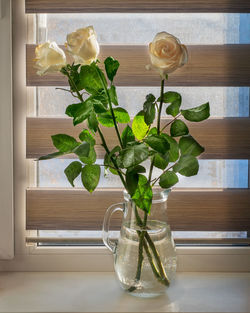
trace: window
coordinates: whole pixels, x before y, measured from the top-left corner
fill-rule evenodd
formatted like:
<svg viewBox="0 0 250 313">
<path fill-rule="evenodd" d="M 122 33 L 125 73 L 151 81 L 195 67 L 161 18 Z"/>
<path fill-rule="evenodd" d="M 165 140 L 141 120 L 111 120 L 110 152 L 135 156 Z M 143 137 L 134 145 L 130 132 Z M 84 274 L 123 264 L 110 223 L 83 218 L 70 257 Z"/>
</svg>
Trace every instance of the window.
<svg viewBox="0 0 250 313">
<path fill-rule="evenodd" d="M 101 47 L 101 58 L 111 54 L 120 60 L 121 66 L 117 80 L 121 104 L 126 106 L 131 115 L 143 103 L 143 99 L 148 90 L 158 90 L 158 80 L 154 73 L 144 71 L 147 60 L 147 52 L 146 45 L 157 31 L 168 30 L 165 25 L 172 25 L 169 31 L 180 37 L 183 43 L 189 44 L 190 60 L 189 65 L 175 73 L 169 81 L 169 88 L 182 92 L 186 107 L 210 100 L 212 118 L 202 124 L 192 126 L 193 135 L 206 147 L 206 152 L 200 161 L 201 170 L 199 175 L 190 180 L 182 179 L 179 188 L 174 189 L 169 199 L 169 220 L 178 242 L 182 244 L 249 244 L 247 233 L 250 223 L 249 211 L 250 197 L 248 175 L 249 168 L 248 163 L 250 147 L 249 134 L 250 128 L 249 115 L 250 39 L 248 32 L 250 21 L 250 6 L 244 1 L 237 1 L 234 6 L 225 1 L 213 5 L 213 0 L 186 5 L 190 1 L 156 1 L 152 8 L 152 1 L 140 1 L 138 6 L 128 0 L 122 2 L 113 0 L 112 8 L 106 7 L 104 1 L 74 1 L 74 6 L 68 1 L 26 0 L 26 16 L 24 17 L 24 1 L 15 1 L 15 12 L 22 10 L 22 17 L 14 13 L 15 22 L 14 45 L 22 50 L 14 51 L 15 82 L 14 88 L 15 114 L 15 172 L 18 177 L 16 213 L 17 233 L 16 240 L 18 253 L 24 252 L 19 246 L 24 244 L 25 236 L 29 245 L 33 243 L 52 245 L 67 244 L 76 245 L 100 243 L 100 231 L 104 212 L 108 206 L 121 200 L 121 188 L 113 177 L 103 178 L 100 187 L 91 198 L 86 191 L 78 188 L 74 189 L 69 186 L 63 176 L 63 170 L 70 159 L 61 159 L 39 162 L 33 161 L 39 156 L 53 151 L 50 138 L 52 134 L 64 132 L 77 136 L 78 132 L 64 115 L 65 108 L 72 100 L 62 91 L 55 90 L 55 87 L 65 86 L 65 82 L 60 75 L 37 76 L 32 65 L 35 44 L 48 39 L 57 41 L 62 44 L 67 33 L 79 27 L 94 24 L 98 34 Z M 122 31 L 125 26 L 137 30 L 131 35 Z M 96 152 L 101 163 L 104 154 L 101 149 Z M 27 18 L 28 35 L 20 25 L 25 25 Z M 111 147 L 114 143 L 113 138 L 109 135 L 108 141 Z M 119 219 L 114 219 L 114 227 L 119 226 Z M 26 42 L 26 59 L 22 46 Z M 132 99 L 137 104 L 131 107 Z M 25 158 L 25 136 L 26 138 L 26 161 Z M 26 65 L 26 82 L 24 78 Z M 143 35 L 137 37 L 137 32 Z M 26 122 L 26 135 L 24 132 Z M 26 191 L 26 202 L 24 197 Z"/>
</svg>

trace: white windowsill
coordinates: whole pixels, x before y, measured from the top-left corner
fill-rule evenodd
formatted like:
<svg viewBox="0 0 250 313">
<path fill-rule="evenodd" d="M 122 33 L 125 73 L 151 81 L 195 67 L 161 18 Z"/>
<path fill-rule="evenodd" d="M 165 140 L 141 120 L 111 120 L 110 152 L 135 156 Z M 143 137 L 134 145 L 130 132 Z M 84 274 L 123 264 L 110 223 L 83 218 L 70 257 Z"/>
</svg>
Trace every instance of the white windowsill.
<svg viewBox="0 0 250 313">
<path fill-rule="evenodd" d="M 115 278 L 115 274 L 111 272 L 12 272 L 0 272 L 0 312 L 107 312 L 250 312 L 250 303 L 249 299 L 250 291 L 250 273 L 178 273 L 176 280 L 168 290 L 166 295 L 157 298 L 149 299 L 143 299 L 132 297 L 121 290 Z"/>
</svg>

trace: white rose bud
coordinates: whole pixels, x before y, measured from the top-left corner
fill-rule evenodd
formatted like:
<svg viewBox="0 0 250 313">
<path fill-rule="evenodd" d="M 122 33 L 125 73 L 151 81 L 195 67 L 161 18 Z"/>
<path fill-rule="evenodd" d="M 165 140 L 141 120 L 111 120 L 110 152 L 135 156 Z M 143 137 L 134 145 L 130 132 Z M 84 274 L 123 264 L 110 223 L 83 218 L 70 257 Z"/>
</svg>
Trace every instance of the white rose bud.
<svg viewBox="0 0 250 313">
<path fill-rule="evenodd" d="M 73 57 L 76 64 L 83 64 L 88 65 L 90 64 L 97 59 L 100 50 L 99 47 L 95 30 L 94 30 L 93 26 L 88 26 L 88 27 L 76 30 L 76 31 L 71 33 L 67 35 L 67 41 L 65 45 L 68 51 Z"/>
<path fill-rule="evenodd" d="M 162 78 L 164 79 L 166 75 L 174 71 L 188 62 L 188 55 L 186 46 L 182 45 L 178 39 L 172 35 L 166 32 L 161 32 L 157 33 L 153 41 L 149 45 L 149 51 L 152 67 L 159 72 Z"/>
<path fill-rule="evenodd" d="M 48 42 L 41 44 L 36 47 L 35 52 L 36 57 L 35 60 L 36 62 L 34 68 L 38 69 L 37 74 L 41 76 L 49 72 L 55 72 L 60 71 L 61 68 L 66 65 L 66 57 L 64 51 L 60 48 L 58 46 L 55 42 L 49 42 L 48 40 Z"/>
</svg>

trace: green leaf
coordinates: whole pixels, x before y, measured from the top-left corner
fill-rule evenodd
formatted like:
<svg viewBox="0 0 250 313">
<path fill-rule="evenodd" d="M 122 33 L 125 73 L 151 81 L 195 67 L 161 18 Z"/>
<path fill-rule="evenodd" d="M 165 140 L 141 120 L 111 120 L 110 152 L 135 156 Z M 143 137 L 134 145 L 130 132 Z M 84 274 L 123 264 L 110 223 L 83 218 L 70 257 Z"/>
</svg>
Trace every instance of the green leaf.
<svg viewBox="0 0 250 313">
<path fill-rule="evenodd" d="M 82 168 L 82 164 L 80 162 L 76 161 L 70 163 L 68 167 L 64 170 L 65 175 L 66 175 L 68 180 L 72 186 L 73 187 L 74 187 L 74 183 L 73 183 L 75 179 L 81 172 Z"/>
<path fill-rule="evenodd" d="M 148 94 L 146 97 L 146 102 L 154 102 L 156 98 L 155 97 L 153 94 Z"/>
<path fill-rule="evenodd" d="M 179 93 L 172 91 L 167 91 L 169 92 L 165 92 L 163 96 L 163 102 L 166 103 L 171 103 L 176 102 L 180 104 L 178 105 L 181 105 L 182 99 L 181 95 Z M 161 101 L 161 97 L 160 97 L 156 100 L 159 102 Z"/>
<path fill-rule="evenodd" d="M 130 121 L 130 117 L 127 111 L 124 109 L 120 107 L 113 109 L 117 122 L 122 123 L 129 123 Z"/>
<path fill-rule="evenodd" d="M 123 146 L 126 147 L 129 142 L 131 142 L 135 141 L 135 137 L 130 126 L 128 124 L 123 131 L 121 135 L 121 138 Z"/>
<path fill-rule="evenodd" d="M 202 121 L 206 119 L 210 116 L 210 108 L 209 103 L 206 103 L 202 105 L 191 109 L 185 110 L 181 110 L 181 114 L 186 118 L 184 119 L 190 120 L 188 121 L 198 122 Z"/>
<path fill-rule="evenodd" d="M 195 157 L 199 156 L 200 154 L 204 152 L 205 149 L 190 135 L 186 136 L 184 136 L 180 138 L 179 142 L 179 146 L 181 151 L 181 154 L 184 155 L 189 154 L 194 156 Z"/>
<path fill-rule="evenodd" d="M 85 165 L 82 170 L 81 177 L 83 186 L 91 193 L 94 191 L 97 186 L 99 182 L 101 170 L 99 165 L 93 164 L 95 165 Z"/>
<path fill-rule="evenodd" d="M 181 175 L 189 177 L 197 174 L 199 169 L 199 164 L 197 160 L 194 156 L 190 155 L 183 155 L 185 156 L 181 156 L 178 162 L 174 165 L 173 169 L 175 172 L 179 172 Z"/>
<path fill-rule="evenodd" d="M 144 112 L 142 111 L 140 111 L 134 118 L 132 125 L 132 129 L 135 136 L 138 140 L 142 140 L 146 135 L 149 129 L 149 126 L 145 123 L 144 118 Z"/>
<path fill-rule="evenodd" d="M 56 152 L 43 156 L 39 157 L 38 159 L 39 161 L 44 160 L 52 159 L 63 155 L 66 153 L 62 152 L 58 151 L 60 152 Z"/>
<path fill-rule="evenodd" d="M 145 101 L 143 106 L 144 116 L 145 123 L 148 125 L 152 124 L 155 118 L 155 96 L 152 94 L 148 94 L 146 97 L 146 101 Z"/>
<path fill-rule="evenodd" d="M 112 116 L 110 112 L 109 110 L 108 112 L 97 115 L 99 116 L 97 117 L 100 124 L 106 127 L 114 127 L 114 124 Z"/>
<path fill-rule="evenodd" d="M 164 173 L 160 176 L 160 178 L 159 185 L 163 188 L 169 188 L 176 184 L 179 180 L 178 181 L 178 176 L 172 171 L 168 171 Z"/>
<path fill-rule="evenodd" d="M 130 122 L 130 118 L 128 113 L 125 109 L 118 107 L 120 108 L 116 108 L 113 110 L 117 122 L 120 123 L 126 123 Z M 98 120 L 103 126 L 110 127 L 114 127 L 114 124 L 111 112 L 109 110 L 108 112 L 101 114 L 98 115 Z"/>
<path fill-rule="evenodd" d="M 116 159 L 117 158 L 116 153 L 121 151 L 121 150 L 120 146 L 115 146 L 110 152 L 108 155 L 106 152 L 104 159 L 104 164 L 106 168 L 108 168 L 111 173 L 115 175 L 118 175 L 118 171 L 112 167 L 114 167 L 113 161 L 112 163 L 112 159 Z"/>
<path fill-rule="evenodd" d="M 112 85 L 108 91 L 111 101 L 114 105 L 118 106 L 118 100 L 116 92 L 116 89 L 114 85 Z"/>
<path fill-rule="evenodd" d="M 166 168 L 169 163 L 169 154 L 168 152 L 164 155 L 157 153 L 154 155 L 154 166 L 163 170 Z"/>
<path fill-rule="evenodd" d="M 105 66 L 105 69 L 108 77 L 111 82 L 112 82 L 114 77 L 116 74 L 120 64 L 119 63 L 119 62 L 112 57 L 107 57 L 109 58 L 106 58 L 104 62 Z"/>
<path fill-rule="evenodd" d="M 174 101 L 172 104 L 167 107 L 166 112 L 168 114 L 173 116 L 174 117 L 178 115 L 180 111 L 180 105 L 178 101 Z"/>
<path fill-rule="evenodd" d="M 143 106 L 144 116 L 144 120 L 147 125 L 148 125 L 152 124 L 155 118 L 155 103 L 148 101 L 146 101 Z"/>
<path fill-rule="evenodd" d="M 60 72 L 67 76 L 67 79 L 69 74 L 70 78 L 69 80 L 68 78 L 68 82 L 71 89 L 74 93 L 77 90 L 81 91 L 80 90 L 84 89 L 84 86 L 81 84 L 79 71 L 78 70 L 80 66 L 80 64 L 74 65 L 67 64 L 66 66 L 62 68 Z M 73 82 L 73 83 L 71 82 L 72 80 Z"/>
<path fill-rule="evenodd" d="M 103 84 L 107 87 L 107 83 L 104 75 L 97 65 L 94 62 L 90 65 L 85 65 L 81 66 L 80 75 L 80 83 L 83 88 L 81 89 L 84 89 L 91 94 L 95 94 L 98 93 L 104 89 Z"/>
<path fill-rule="evenodd" d="M 129 146 L 125 149 L 121 151 L 121 154 L 123 165 L 126 168 L 133 167 L 139 164 L 148 158 L 149 152 L 147 146 L 143 143 L 139 144 L 138 144 L 131 146 Z"/>
<path fill-rule="evenodd" d="M 188 128 L 184 122 L 180 120 L 175 120 L 171 125 L 170 132 L 172 137 L 176 137 L 180 136 L 187 135 L 189 132 Z"/>
<path fill-rule="evenodd" d="M 126 181 L 128 192 L 132 197 L 138 185 L 139 175 L 137 174 L 141 173 L 145 173 L 146 171 L 146 170 L 143 166 L 137 165 L 137 166 L 131 169 L 128 169 L 126 173 Z"/>
<path fill-rule="evenodd" d="M 116 157 L 115 153 L 116 155 L 116 153 L 120 153 L 121 149 L 120 146 L 116 146 L 109 152 L 111 153 L 107 154 L 107 165 L 109 166 L 113 166 L 113 163 L 111 159 L 113 157 L 117 158 Z M 105 164 L 106 166 L 106 163 Z"/>
<path fill-rule="evenodd" d="M 82 158 L 83 157 L 87 157 L 89 156 L 90 148 L 90 144 L 87 142 L 82 142 L 80 145 L 75 148 L 72 152 L 76 154 L 78 156 Z"/>
<path fill-rule="evenodd" d="M 170 148 L 168 152 L 169 160 L 169 162 L 175 162 L 179 157 L 179 148 L 178 144 L 175 139 L 168 135 L 164 133 L 162 133 L 161 136 L 162 136 L 167 140 L 170 145 Z"/>
<path fill-rule="evenodd" d="M 97 131 L 98 127 L 98 121 L 95 113 L 92 111 L 89 116 L 88 119 L 88 127 L 94 134 Z"/>
<path fill-rule="evenodd" d="M 152 127 L 148 133 L 150 135 L 158 135 L 158 132 L 156 127 L 153 127 L 153 129 Z"/>
<path fill-rule="evenodd" d="M 87 157 L 81 156 L 83 157 L 79 157 L 79 159 L 80 159 L 82 163 L 87 164 L 94 164 L 96 162 L 96 158 L 97 158 L 95 150 L 93 146 L 90 146 L 90 148 L 89 153 Z"/>
<path fill-rule="evenodd" d="M 73 122 L 74 126 L 78 124 L 83 122 L 84 120 L 88 118 L 89 115 L 92 110 L 92 105 L 86 102 L 81 102 L 83 103 L 76 103 L 68 106 L 65 113 L 66 114 L 71 117 L 73 117 Z"/>
<path fill-rule="evenodd" d="M 91 145 L 94 146 L 96 142 L 95 141 L 95 140 L 88 130 L 86 129 L 85 129 L 79 134 L 79 138 L 81 141 L 85 141 L 87 142 Z"/>
<path fill-rule="evenodd" d="M 170 146 L 168 142 L 163 136 L 159 135 L 149 135 L 148 137 L 143 140 L 153 149 L 158 152 L 162 154 L 164 154 L 169 150 Z"/>
<path fill-rule="evenodd" d="M 141 175 L 139 175 L 138 184 L 136 189 L 132 197 L 133 200 L 138 207 L 143 210 L 149 214 L 151 209 L 153 194 L 152 189 L 145 176 Z"/>
<path fill-rule="evenodd" d="M 79 136 L 80 140 L 83 141 L 88 142 L 90 145 L 89 155 L 86 157 L 83 156 L 81 157 L 80 158 L 81 161 L 86 164 L 91 164 L 95 163 L 96 159 L 96 153 L 94 147 L 95 143 L 95 139 L 93 137 L 87 129 L 86 129 L 82 131 Z"/>
<path fill-rule="evenodd" d="M 98 113 L 102 113 L 107 112 L 107 109 L 105 105 L 99 100 L 97 99 L 93 98 L 89 100 L 89 102 L 93 107 L 95 112 Z"/>
<path fill-rule="evenodd" d="M 78 146 L 79 144 L 74 137 L 69 136 L 65 134 L 59 134 L 51 136 L 53 143 L 54 146 L 61 152 L 70 152 Z"/>
<path fill-rule="evenodd" d="M 106 93 L 104 89 L 102 90 L 98 93 L 97 93 L 87 99 L 93 98 L 99 101 L 104 105 L 107 110 L 108 106 L 108 98 Z"/>
</svg>

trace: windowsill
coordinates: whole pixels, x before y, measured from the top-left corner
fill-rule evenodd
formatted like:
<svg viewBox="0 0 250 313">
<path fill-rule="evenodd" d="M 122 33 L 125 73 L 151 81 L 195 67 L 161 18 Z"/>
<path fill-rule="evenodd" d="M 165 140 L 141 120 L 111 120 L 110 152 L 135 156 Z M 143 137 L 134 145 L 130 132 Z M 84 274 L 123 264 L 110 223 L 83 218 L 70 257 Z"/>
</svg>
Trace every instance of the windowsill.
<svg viewBox="0 0 250 313">
<path fill-rule="evenodd" d="M 0 272 L 0 312 L 91 312 L 202 312 L 250 312 L 250 306 L 249 298 L 250 290 L 250 273 L 189 273 L 181 272 L 177 273 L 176 280 L 168 290 L 166 296 L 150 299 L 142 299 L 130 296 L 121 290 L 115 278 L 114 273 L 108 272 L 23 272 Z"/>
</svg>

